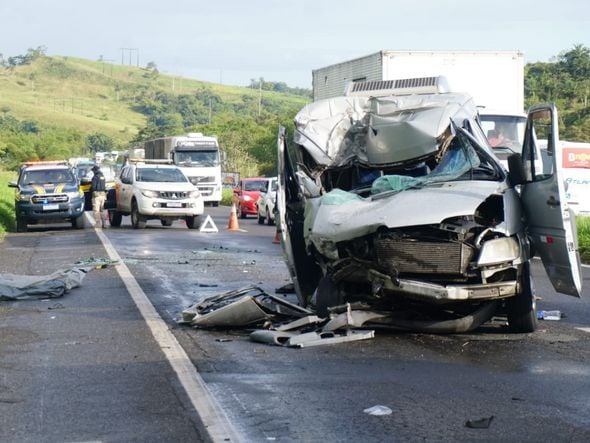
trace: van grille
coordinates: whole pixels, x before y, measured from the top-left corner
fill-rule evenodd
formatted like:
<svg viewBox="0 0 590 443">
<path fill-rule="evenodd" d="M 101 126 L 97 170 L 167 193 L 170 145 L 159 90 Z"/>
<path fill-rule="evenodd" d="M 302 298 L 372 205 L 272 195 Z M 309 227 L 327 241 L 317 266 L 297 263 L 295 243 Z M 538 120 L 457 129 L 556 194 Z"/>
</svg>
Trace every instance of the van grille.
<svg viewBox="0 0 590 443">
<path fill-rule="evenodd" d="M 409 239 L 382 238 L 375 240 L 375 247 L 378 263 L 388 269 L 394 269 L 399 273 L 438 274 L 464 274 L 473 255 L 473 250 L 468 245 L 458 242 L 443 242 L 421 241 Z"/>
</svg>

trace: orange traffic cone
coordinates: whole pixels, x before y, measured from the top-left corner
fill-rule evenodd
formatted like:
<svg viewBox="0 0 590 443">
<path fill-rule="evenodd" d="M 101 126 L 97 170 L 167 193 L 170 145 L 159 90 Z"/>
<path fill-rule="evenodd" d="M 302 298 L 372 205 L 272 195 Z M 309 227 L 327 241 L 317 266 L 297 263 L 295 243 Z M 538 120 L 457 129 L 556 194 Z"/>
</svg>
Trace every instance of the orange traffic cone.
<svg viewBox="0 0 590 443">
<path fill-rule="evenodd" d="M 230 217 L 227 229 L 236 231 L 236 230 L 240 231 L 236 210 L 235 203 L 233 203 L 231 208 Z"/>
<path fill-rule="evenodd" d="M 280 244 L 279 233 L 277 228 L 275 231 L 275 235 L 272 241 L 273 244 Z"/>
</svg>

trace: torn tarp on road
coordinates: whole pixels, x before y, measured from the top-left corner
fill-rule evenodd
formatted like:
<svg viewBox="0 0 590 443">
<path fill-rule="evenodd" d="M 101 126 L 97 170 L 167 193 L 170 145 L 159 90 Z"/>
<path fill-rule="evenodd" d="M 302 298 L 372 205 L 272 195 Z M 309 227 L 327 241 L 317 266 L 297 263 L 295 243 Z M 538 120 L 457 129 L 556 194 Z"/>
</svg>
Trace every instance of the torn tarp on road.
<svg viewBox="0 0 590 443">
<path fill-rule="evenodd" d="M 78 266 L 68 268 L 60 270 L 48 275 L 29 275 L 7 274 L 0 274 L 0 301 L 11 301 L 31 299 L 44 299 L 60 297 L 74 288 L 80 286 L 81 282 L 86 274 L 93 269 L 101 268 L 116 262 L 100 259 L 91 259 L 86 261 L 77 263 Z"/>
</svg>

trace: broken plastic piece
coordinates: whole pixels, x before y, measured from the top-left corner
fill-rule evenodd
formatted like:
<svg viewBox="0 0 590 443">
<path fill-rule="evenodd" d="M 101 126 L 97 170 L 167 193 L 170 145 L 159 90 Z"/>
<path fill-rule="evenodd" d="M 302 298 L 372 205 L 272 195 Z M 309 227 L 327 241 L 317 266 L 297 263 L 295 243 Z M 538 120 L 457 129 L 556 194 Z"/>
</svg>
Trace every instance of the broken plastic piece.
<svg viewBox="0 0 590 443">
<path fill-rule="evenodd" d="M 346 330 L 345 334 L 341 335 L 333 332 L 312 332 L 300 334 L 288 339 L 287 346 L 299 347 L 299 348 L 348 342 L 374 338 L 374 330 L 364 331 Z"/>
<path fill-rule="evenodd" d="M 540 320 L 550 320 L 557 321 L 561 320 L 562 316 L 561 311 L 557 310 L 554 310 L 548 311 L 541 310 L 537 312 L 537 318 Z"/>
<path fill-rule="evenodd" d="M 345 327 L 360 327 L 368 321 L 386 317 L 385 315 L 375 312 L 369 311 L 351 310 L 351 305 L 347 303 L 347 311 L 338 315 L 329 321 L 322 329 L 322 331 L 331 331 Z"/>
<path fill-rule="evenodd" d="M 392 410 L 386 406 L 381 405 L 377 405 L 370 408 L 365 409 L 362 411 L 370 415 L 379 416 L 388 415 L 392 414 Z"/>
</svg>

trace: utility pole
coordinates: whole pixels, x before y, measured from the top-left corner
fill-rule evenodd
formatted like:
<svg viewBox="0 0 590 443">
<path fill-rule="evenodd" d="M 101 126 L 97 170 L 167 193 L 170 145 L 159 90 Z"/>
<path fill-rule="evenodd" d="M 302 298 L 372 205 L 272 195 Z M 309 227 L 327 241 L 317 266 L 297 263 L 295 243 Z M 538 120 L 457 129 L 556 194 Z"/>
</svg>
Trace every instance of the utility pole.
<svg viewBox="0 0 590 443">
<path fill-rule="evenodd" d="M 261 113 L 262 92 L 262 85 L 263 79 L 264 78 L 260 77 L 259 82 L 259 92 L 258 111 L 258 117 L 260 117 Z"/>
<path fill-rule="evenodd" d="M 209 101 L 209 108 L 208 123 L 210 126 L 212 119 L 212 100 L 210 96 Z"/>
</svg>

